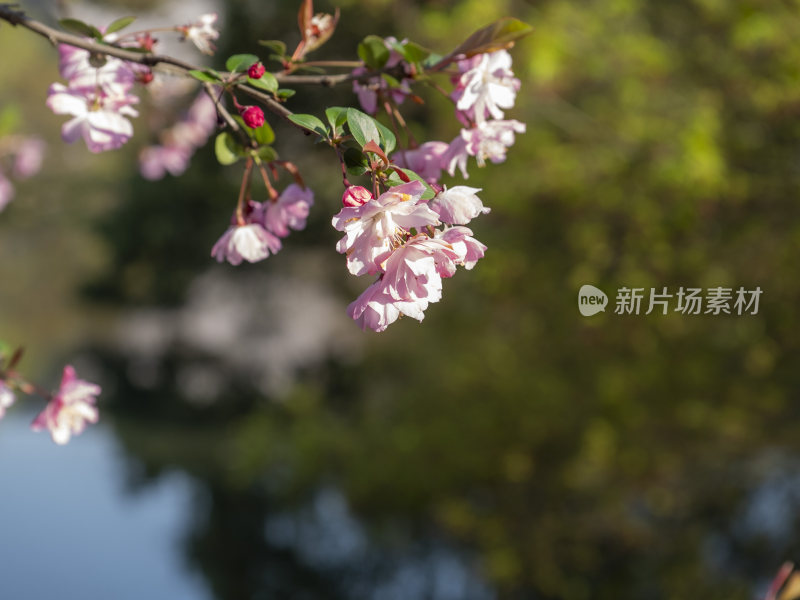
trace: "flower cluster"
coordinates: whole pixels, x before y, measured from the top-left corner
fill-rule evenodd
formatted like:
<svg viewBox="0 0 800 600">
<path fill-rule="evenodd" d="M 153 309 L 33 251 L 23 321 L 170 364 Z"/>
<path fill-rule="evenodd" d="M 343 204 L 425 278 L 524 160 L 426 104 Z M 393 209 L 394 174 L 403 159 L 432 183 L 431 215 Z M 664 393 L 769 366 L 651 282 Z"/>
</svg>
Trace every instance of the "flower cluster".
<svg viewBox="0 0 800 600">
<path fill-rule="evenodd" d="M 239 265 L 245 260 L 252 263 L 260 261 L 279 251 L 282 246 L 280 238 L 288 236 L 291 229 L 300 231 L 305 228 L 310 208 L 313 204 L 313 191 L 293 182 L 279 196 L 264 203 L 248 201 L 241 210 L 237 209 L 231 220 L 231 225 L 212 248 L 211 255 L 219 262 L 226 261 L 233 265 Z"/>
<path fill-rule="evenodd" d="M 61 44 L 59 48 L 61 76 L 67 80 L 67 84 L 53 83 L 48 92 L 47 106 L 56 114 L 72 115 L 72 119 L 62 126 L 62 136 L 65 142 L 71 143 L 82 137 L 91 152 L 96 153 L 119 148 L 133 136 L 133 128 L 127 117 L 136 117 L 139 113 L 132 107 L 140 100 L 131 93 L 136 77 L 133 69 L 124 61 L 110 57 L 93 57 L 88 51 Z"/>
<path fill-rule="evenodd" d="M 96 153 L 119 148 L 133 136 L 133 126 L 128 118 L 139 116 L 135 106 L 140 99 L 131 92 L 136 81 L 148 85 L 153 79 L 153 73 L 146 67 L 109 56 L 93 54 L 86 50 L 62 44 L 59 46 L 60 62 L 60 74 L 68 83 L 52 83 L 48 93 L 47 106 L 55 113 L 74 117 L 62 126 L 63 141 L 71 143 L 82 137 L 91 152 Z M 204 123 L 197 126 L 197 121 L 190 121 L 175 134 L 176 140 L 167 139 L 165 144 L 145 149 L 143 173 L 147 178 L 161 178 L 166 170 L 174 174 L 184 171 L 194 148 L 205 142 L 210 133 L 205 125 L 209 107 L 201 106 L 195 110 L 203 112 Z M 191 41 L 204 53 L 213 55 L 214 49 L 212 42 L 220 36 L 214 25 L 217 19 L 216 13 L 201 15 L 195 23 L 171 28 L 182 34 L 182 39 Z M 104 37 L 104 42 L 152 53 L 156 41 L 149 32 L 127 35 L 113 33 Z M 163 169 L 156 166 L 158 162 L 163 162 Z"/>
<path fill-rule="evenodd" d="M 525 124 L 515 120 L 504 120 L 503 109 L 513 108 L 520 82 L 511 71 L 512 58 L 506 50 L 498 50 L 492 53 L 482 54 L 457 62 L 460 75 L 456 78 L 454 91 L 451 96 L 456 104 L 456 116 L 466 126 L 452 142 L 442 157 L 443 168 L 452 176 L 457 166 L 464 177 L 468 177 L 466 164 L 469 156 L 475 157 L 479 166 L 484 166 L 486 159 L 498 164 L 506 159 L 506 150 L 515 142 L 515 133 L 523 133 L 526 129 Z"/>
<path fill-rule="evenodd" d="M 347 256 L 347 268 L 353 275 L 377 275 L 377 279 L 348 308 L 348 313 L 362 328 L 382 331 L 403 315 L 422 321 L 428 305 L 441 299 L 442 279 L 454 276 L 458 264 L 470 270 L 484 254 L 486 247 L 472 237 L 472 231 L 462 225 L 487 210 L 475 193 L 478 189 L 459 186 L 439 192 L 429 203 L 421 199 L 427 188 L 421 181 L 412 181 L 392 188 L 374 199 L 366 189 L 347 190 L 343 199 L 345 205 L 332 221 L 333 227 L 346 235 L 337 243 L 337 250 Z M 362 204 L 356 206 L 358 198 L 367 198 Z"/>
<path fill-rule="evenodd" d="M 146 147 L 140 152 L 139 161 L 142 176 L 150 180 L 162 179 L 167 172 L 175 176 L 181 175 L 187 168 L 191 158 L 197 149 L 205 144 L 210 136 L 217 129 L 217 114 L 214 102 L 203 90 L 196 97 L 184 118 L 160 134 L 161 144 Z"/>
<path fill-rule="evenodd" d="M 0 211 L 2 211 L 14 196 L 14 189 L 8 173 L 16 179 L 24 179 L 37 173 L 40 169 L 44 153 L 45 143 L 37 137 L 13 135 L 0 139 L 0 159 L 10 158 L 10 169 L 6 172 L 0 167 Z"/>
<path fill-rule="evenodd" d="M 483 167 L 488 160 L 495 164 L 505 161 L 507 149 L 515 143 L 515 134 L 526 132 L 525 124 L 515 120 L 505 120 L 503 110 L 513 107 L 521 82 L 511 72 L 511 56 L 505 49 L 489 53 L 480 54 L 457 62 L 459 74 L 454 80 L 455 87 L 451 95 L 456 107 L 456 116 L 465 126 L 450 144 L 439 141 L 426 142 L 417 148 L 398 152 L 394 158 L 396 164 L 413 170 L 430 183 L 437 183 L 443 171 L 453 176 L 457 167 L 464 178 L 468 178 L 467 164 L 469 157 L 475 157 L 479 167 Z"/>
</svg>

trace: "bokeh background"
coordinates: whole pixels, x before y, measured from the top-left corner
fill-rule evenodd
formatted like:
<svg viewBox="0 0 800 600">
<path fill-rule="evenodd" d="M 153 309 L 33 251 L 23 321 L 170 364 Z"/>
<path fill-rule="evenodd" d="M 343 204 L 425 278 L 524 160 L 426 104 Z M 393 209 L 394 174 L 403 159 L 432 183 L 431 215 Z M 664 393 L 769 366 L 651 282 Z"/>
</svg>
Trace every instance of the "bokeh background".
<svg viewBox="0 0 800 600">
<path fill-rule="evenodd" d="M 61 119 L 43 107 L 48 85 L 58 79 L 55 53 L 43 39 L 0 25 L 0 104 L 18 107 L 20 132 L 40 134 L 51 142 L 42 174 L 17 186 L 17 198 L 0 217 L 0 332 L 3 340 L 28 347 L 23 372 L 55 386 L 62 363 L 72 360 L 83 377 L 102 383 L 101 423 L 61 449 L 26 429 L 36 401 L 17 406 L 0 425 L 0 596 L 11 599 L 65 597 L 244 599 L 746 599 L 759 597 L 782 562 L 797 556 L 800 500 L 800 310 L 800 44 L 800 2 L 785 0 L 584 0 L 387 2 L 342 0 L 340 27 L 320 57 L 350 59 L 364 34 L 405 36 L 444 54 L 477 28 L 504 15 L 532 23 L 536 31 L 511 51 L 522 88 L 510 116 L 528 124 L 504 164 L 471 170 L 470 180 L 493 211 L 472 224 L 476 236 L 490 247 L 480 265 L 445 282 L 443 301 L 430 307 L 422 324 L 405 318 L 382 334 L 362 333 L 343 313 L 367 282 L 348 276 L 330 224 L 341 194 L 337 163 L 327 148 L 312 145 L 273 118 L 281 155 L 297 161 L 318 199 L 306 231 L 292 234 L 278 255 L 254 266 L 215 265 L 208 255 L 234 207 L 240 170 L 217 166 L 210 146 L 198 153 L 186 175 L 151 184 L 139 176 L 135 158 L 161 117 L 145 110 L 135 122 L 137 135 L 122 151 L 96 156 L 58 140 Z M 174 3 L 131 0 L 60 8 L 100 24 L 129 13 L 188 22 L 201 11 L 218 9 L 224 24 L 216 66 L 231 52 L 265 53 L 256 39 L 298 40 L 295 2 Z M 619 287 L 762 287 L 760 310 L 755 316 L 614 315 L 612 309 L 588 319 L 577 313 L 577 290 L 588 282 L 612 295 Z M 406 106 L 418 138 L 451 140 L 459 131 L 449 102 L 428 93 L 426 107 Z M 355 103 L 350 88 L 300 89 L 289 108 L 319 114 L 323 106 Z M 54 22 L 52 3 L 22 2 L 33 16 Z"/>
</svg>

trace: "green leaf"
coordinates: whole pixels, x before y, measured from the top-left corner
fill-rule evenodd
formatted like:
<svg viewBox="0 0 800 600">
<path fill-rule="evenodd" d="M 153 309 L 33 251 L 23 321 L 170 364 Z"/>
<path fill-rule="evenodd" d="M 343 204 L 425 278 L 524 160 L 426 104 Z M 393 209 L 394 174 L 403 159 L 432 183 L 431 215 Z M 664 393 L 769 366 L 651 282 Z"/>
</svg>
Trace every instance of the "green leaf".
<svg viewBox="0 0 800 600">
<path fill-rule="evenodd" d="M 136 16 L 129 16 L 125 17 L 122 17 L 112 22 L 106 29 L 105 34 L 107 35 L 121 30 L 129 26 L 136 20 Z"/>
<path fill-rule="evenodd" d="M 277 92 L 279 84 L 273 73 L 265 72 L 260 79 L 255 79 L 248 77 L 248 84 L 252 86 L 271 93 Z"/>
<path fill-rule="evenodd" d="M 347 109 L 347 120 L 350 131 L 354 138 L 362 148 L 367 142 L 372 141 L 378 142 L 381 140 L 376 120 L 364 113 L 352 107 Z"/>
<path fill-rule="evenodd" d="M 375 35 L 368 35 L 358 46 L 358 55 L 368 68 L 375 70 L 383 68 L 389 59 L 390 51 L 386 46 L 383 39 Z"/>
<path fill-rule="evenodd" d="M 268 162 L 278 159 L 278 154 L 272 146 L 262 146 L 256 150 L 256 154 L 263 160 Z"/>
<path fill-rule="evenodd" d="M 436 194 L 429 184 L 416 173 L 414 171 L 403 168 L 399 169 L 410 179 L 422 182 L 426 186 L 426 191 L 422 194 L 421 199 L 426 200 L 432 199 Z M 388 181 L 391 181 L 390 186 L 399 185 L 405 182 L 398 177 L 397 182 L 390 177 Z"/>
<path fill-rule="evenodd" d="M 396 138 L 393 132 L 381 123 L 377 121 L 375 121 L 381 140 L 380 139 L 381 145 L 386 154 L 390 154 L 396 146 Z"/>
<path fill-rule="evenodd" d="M 99 39 L 104 35 L 95 27 L 77 19 L 68 18 L 59 20 L 59 23 L 63 28 L 83 36 Z"/>
<path fill-rule="evenodd" d="M 270 50 L 281 59 L 286 56 L 286 44 L 279 40 L 260 40 L 257 42 L 261 45 L 266 47 Z"/>
<path fill-rule="evenodd" d="M 359 176 L 365 173 L 369 170 L 369 165 L 367 157 L 362 152 L 355 148 L 351 147 L 344 152 L 344 159 L 348 174 Z"/>
<path fill-rule="evenodd" d="M 431 52 L 428 56 L 423 63 L 423 68 L 429 68 L 438 63 L 445 57 L 440 54 Z"/>
<path fill-rule="evenodd" d="M 256 55 L 250 54 L 236 54 L 229 57 L 226 62 L 226 70 L 236 73 L 248 71 L 249 67 L 260 60 Z"/>
<path fill-rule="evenodd" d="M 326 116 L 331 126 L 333 133 L 333 137 L 340 137 L 343 133 L 343 127 L 347 120 L 347 108 L 343 107 L 330 107 L 326 109 Z"/>
<path fill-rule="evenodd" d="M 187 72 L 189 75 L 198 80 L 204 82 L 217 83 L 221 80 L 219 76 L 216 72 L 209 70 L 202 71 L 200 70 L 191 70 Z"/>
<path fill-rule="evenodd" d="M 260 127 L 255 129 L 248 127 L 245 123 L 243 118 L 239 115 L 233 115 L 233 119 L 241 126 L 242 130 L 246 132 L 250 138 L 256 141 L 260 145 L 267 145 L 272 143 L 275 138 L 274 132 L 267 121 Z M 241 152 L 246 154 L 246 150 L 242 148 Z"/>
<path fill-rule="evenodd" d="M 278 89 L 277 94 L 278 98 L 283 99 L 287 99 L 295 95 L 296 91 L 292 89 Z"/>
<path fill-rule="evenodd" d="M 288 119 L 306 129 L 315 133 L 321 137 L 328 137 L 329 131 L 322 121 L 313 115 L 305 114 L 299 114 L 295 113 L 288 116 Z"/>
<path fill-rule="evenodd" d="M 462 54 L 468 57 L 509 47 L 517 40 L 530 34 L 533 29 L 530 25 L 511 17 L 505 17 L 475 32 L 450 55 L 458 55 Z"/>
<path fill-rule="evenodd" d="M 218 162 L 223 165 L 231 165 L 238 161 L 242 154 L 243 148 L 233 137 L 230 132 L 224 131 L 217 135 L 215 142 L 215 152 Z"/>
<path fill-rule="evenodd" d="M 419 63 L 425 60 L 432 53 L 415 42 L 408 41 L 404 43 L 394 42 L 391 45 L 408 63 Z"/>
<path fill-rule="evenodd" d="M 397 88 L 401 86 L 401 84 L 396 78 L 391 75 L 387 73 L 382 73 L 381 78 L 386 81 L 390 88 Z"/>
<path fill-rule="evenodd" d="M 260 127 L 255 129 L 251 129 L 252 136 L 260 146 L 265 146 L 271 144 L 275 139 L 275 135 L 273 130 L 267 121 Z"/>
</svg>

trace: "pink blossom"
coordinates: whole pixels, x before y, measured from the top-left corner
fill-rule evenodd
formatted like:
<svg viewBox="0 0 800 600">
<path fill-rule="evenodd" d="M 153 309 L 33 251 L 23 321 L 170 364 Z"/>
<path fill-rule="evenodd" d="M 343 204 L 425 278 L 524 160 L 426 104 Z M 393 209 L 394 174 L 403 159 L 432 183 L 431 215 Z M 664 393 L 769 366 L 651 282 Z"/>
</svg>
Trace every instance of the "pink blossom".
<svg viewBox="0 0 800 600">
<path fill-rule="evenodd" d="M 475 156 L 479 167 L 484 167 L 486 159 L 494 163 L 499 163 L 505 161 L 507 148 L 513 145 L 515 140 L 515 133 L 523 133 L 526 129 L 525 124 L 515 120 L 499 120 L 495 121 L 486 121 L 470 129 L 462 129 L 459 136 L 452 141 L 447 151 L 442 157 L 442 165 L 452 176 L 457 167 L 461 170 L 463 177 L 468 178 L 466 167 L 468 156 Z"/>
<path fill-rule="evenodd" d="M 143 177 L 150 180 L 155 180 L 163 178 L 167 172 L 175 176 L 182 174 L 188 167 L 191 158 L 197 148 L 205 144 L 211 134 L 215 131 L 217 124 L 217 115 L 215 106 L 213 101 L 205 92 L 201 92 L 192 103 L 185 118 L 162 132 L 161 137 L 162 144 L 150 146 L 142 150 L 139 155 L 140 171 Z"/>
<path fill-rule="evenodd" d="M 482 189 L 465 186 L 454 186 L 439 193 L 428 203 L 432 210 L 438 214 L 441 221 L 448 224 L 465 225 L 477 216 L 490 212 L 490 208 L 484 206 L 476 194 Z"/>
<path fill-rule="evenodd" d="M 442 157 L 449 147 L 447 143 L 439 141 L 431 141 L 423 144 L 417 148 L 412 150 L 402 150 L 397 152 L 393 157 L 394 161 L 398 166 L 412 170 L 429 183 L 437 183 L 441 176 L 442 164 Z"/>
<path fill-rule="evenodd" d="M 347 314 L 358 323 L 362 330 L 371 329 L 377 332 L 383 331 L 400 316 L 400 311 L 395 300 L 384 291 L 381 278 L 371 285 L 353 302 L 348 306 Z"/>
<path fill-rule="evenodd" d="M 5 208 L 12 199 L 14 195 L 14 189 L 10 181 L 0 172 L 0 211 L 4 210 Z"/>
<path fill-rule="evenodd" d="M 455 272 L 458 255 L 446 241 L 438 238 L 432 238 L 424 234 L 418 234 L 389 254 L 379 257 L 386 273 L 383 279 L 386 291 L 397 300 L 425 300 L 436 303 L 441 297 L 441 277 L 451 277 Z"/>
<path fill-rule="evenodd" d="M 133 87 L 135 75 L 128 63 L 112 57 L 106 57 L 103 65 L 99 67 L 93 66 L 90 62 L 90 55 L 89 51 L 62 44 L 58 47 L 60 58 L 59 69 L 62 76 L 68 83 L 68 87 L 74 90 L 94 90 L 99 87 L 108 95 L 126 95 Z"/>
<path fill-rule="evenodd" d="M 501 109 L 507 109 L 513 107 L 520 83 L 511 70 L 511 55 L 505 50 L 499 50 L 491 53 L 480 55 L 458 62 L 459 69 L 462 73 L 452 96 L 462 117 L 481 123 L 489 117 L 496 119 L 502 119 L 504 115 Z"/>
<path fill-rule="evenodd" d="M 41 168 L 45 146 L 44 141 L 38 138 L 32 137 L 27 137 L 22 140 L 17 147 L 13 171 L 14 175 L 21 179 L 29 177 L 36 174 Z"/>
<path fill-rule="evenodd" d="M 381 332 L 403 315 L 422 321 L 424 317 L 424 312 L 431 300 L 427 298 L 417 298 L 406 300 L 398 300 L 387 293 L 383 279 L 379 279 L 371 285 L 352 303 L 348 306 L 347 313 L 360 326 L 362 330 L 371 329 L 377 332 Z"/>
<path fill-rule="evenodd" d="M 381 332 L 402 315 L 422 321 L 429 304 L 441 300 L 442 277 L 450 277 L 455 271 L 455 262 L 460 258 L 447 242 L 419 234 L 382 258 L 386 272 L 348 307 L 348 314 L 364 329 L 369 328 Z"/>
<path fill-rule="evenodd" d="M 138 102 L 138 98 L 131 96 L 110 96 L 101 90 L 93 91 L 75 90 L 56 83 L 51 85 L 46 105 L 57 114 L 69 114 L 75 117 L 62 126 L 62 138 L 70 144 L 82 136 L 89 150 L 94 153 L 119 148 L 133 135 L 133 127 L 124 116 L 139 116 L 131 104 Z"/>
<path fill-rule="evenodd" d="M 211 255 L 219 262 L 227 261 L 234 266 L 239 265 L 244 260 L 254 263 L 264 259 L 280 250 L 282 246 L 279 238 L 269 232 L 259 223 L 252 222 L 241 225 L 233 225 L 225 232 L 212 248 Z"/>
<path fill-rule="evenodd" d="M 13 404 L 15 400 L 15 396 L 10 388 L 4 381 L 0 380 L 0 418 L 3 418 L 7 409 Z"/>
<path fill-rule="evenodd" d="M 407 78 L 401 79 L 399 87 L 390 88 L 388 82 L 381 76 L 370 77 L 365 83 L 354 80 L 353 85 L 353 90 L 357 95 L 360 104 L 366 113 L 376 114 L 379 96 L 390 92 L 392 100 L 397 104 L 401 104 L 407 95 L 412 93 Z M 397 40 L 393 37 L 388 37 L 383 42 L 390 51 L 390 55 L 384 68 L 391 68 L 403 61 L 403 57 L 390 45 Z M 370 71 L 365 67 L 358 67 L 351 72 L 353 76 L 365 75 Z"/>
<path fill-rule="evenodd" d="M 217 13 L 208 13 L 200 16 L 195 23 L 179 28 L 183 33 L 183 39 L 191 41 L 203 54 L 213 55 L 216 48 L 212 42 L 219 38 L 219 32 L 215 29 L 214 25 L 218 18 Z"/>
<path fill-rule="evenodd" d="M 265 119 L 262 109 L 257 106 L 251 105 L 240 108 L 240 114 L 246 125 L 251 128 L 255 129 L 264 125 Z"/>
<path fill-rule="evenodd" d="M 309 188 L 305 188 L 293 183 L 288 186 L 274 202 L 267 202 L 262 205 L 261 221 L 267 230 L 280 237 L 288 237 L 290 228 L 298 231 L 305 228 L 308 215 L 313 202 L 313 191 Z"/>
<path fill-rule="evenodd" d="M 168 173 L 174 176 L 179 176 L 187 169 L 192 151 L 189 147 L 179 145 L 167 146 L 156 145 L 144 148 L 139 155 L 139 161 L 140 171 L 143 177 L 151 181 L 161 179 Z"/>
<path fill-rule="evenodd" d="M 358 207 L 373 199 L 372 193 L 367 189 L 361 186 L 352 185 L 347 187 L 342 197 L 343 206 L 350 207 Z"/>
<path fill-rule="evenodd" d="M 96 397 L 101 391 L 100 387 L 95 384 L 77 379 L 74 368 L 68 365 L 64 369 L 59 391 L 35 419 L 32 424 L 32 430 L 37 431 L 45 429 L 49 430 L 53 441 L 58 444 L 66 444 L 72 435 L 76 435 L 82 432 L 87 422 L 96 423 L 98 419 L 98 412 L 95 406 Z"/>
<path fill-rule="evenodd" d="M 438 217 L 424 202 L 420 203 L 420 198 L 426 189 L 424 184 L 418 180 L 395 187 L 384 193 L 378 199 L 373 199 L 358 207 L 344 207 L 332 220 L 333 228 L 345 232 L 345 236 L 337 243 L 337 252 L 346 253 L 348 269 L 354 275 L 373 274 L 381 270 L 375 259 L 403 241 L 401 237 L 409 233 L 411 229 L 439 225 Z"/>
<path fill-rule="evenodd" d="M 468 227 L 457 226 L 446 229 L 442 232 L 437 232 L 437 236 L 449 244 L 458 256 L 458 263 L 464 266 L 467 270 L 471 270 L 475 265 L 479 259 L 483 257 L 487 247 L 476 239 L 471 237 L 473 233 Z"/>
</svg>

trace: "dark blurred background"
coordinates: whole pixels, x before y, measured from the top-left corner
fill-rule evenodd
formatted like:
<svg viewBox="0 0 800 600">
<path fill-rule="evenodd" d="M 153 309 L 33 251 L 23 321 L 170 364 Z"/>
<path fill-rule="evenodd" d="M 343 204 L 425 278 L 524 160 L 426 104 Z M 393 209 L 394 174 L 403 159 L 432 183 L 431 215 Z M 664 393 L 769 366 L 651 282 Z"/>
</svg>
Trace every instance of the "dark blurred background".
<svg viewBox="0 0 800 600">
<path fill-rule="evenodd" d="M 58 78 L 55 53 L 43 39 L 0 26 L 0 65 L 0 102 L 20 105 L 26 131 L 51 140 L 43 173 L 17 187 L 17 198 L 0 217 L 0 330 L 4 339 L 30 347 L 23 370 L 55 385 L 61 363 L 75 358 L 80 374 L 103 384 L 100 430 L 116 461 L 104 476 L 120 480 L 123 504 L 178 477 L 187 490 L 174 552 L 208 598 L 225 600 L 268 598 L 393 599 L 745 599 L 757 597 L 783 561 L 797 556 L 800 500 L 800 358 L 797 263 L 800 241 L 800 2 L 785 0 L 589 0 L 372 2 L 342 1 L 339 29 L 317 58 L 353 59 L 357 42 L 368 33 L 406 37 L 445 54 L 475 29 L 501 16 L 512 15 L 533 25 L 534 33 L 511 50 L 522 89 L 507 116 L 528 124 L 503 164 L 471 169 L 470 180 L 493 211 L 471 225 L 490 250 L 474 270 L 445 281 L 443 301 L 430 307 L 422 324 L 404 318 L 383 334 L 363 333 L 343 313 L 368 282 L 348 275 L 329 219 L 340 207 L 339 167 L 329 149 L 311 144 L 274 118 L 280 155 L 297 162 L 317 197 L 307 231 L 291 234 L 278 255 L 254 266 L 218 266 L 207 256 L 235 206 L 240 168 L 219 168 L 209 146 L 199 152 L 185 176 L 150 183 L 138 176 L 135 155 L 148 142 L 146 105 L 133 140 L 120 152 L 97 156 L 57 140 L 62 120 L 43 107 L 48 84 Z M 757 316 L 614 315 L 613 293 L 620 287 L 726 287 L 764 290 Z M 266 53 L 254 40 L 281 39 L 296 44 L 296 2 L 236 1 L 217 6 L 225 24 L 215 65 L 234 52 Z M 419 139 L 452 140 L 459 128 L 448 101 L 426 92 L 427 106 L 404 105 Z M 322 107 L 356 102 L 347 86 L 331 90 L 299 88 L 289 108 L 321 115 Z M 590 282 L 609 293 L 612 306 L 589 319 L 577 312 L 577 289 Z M 103 16 L 166 10 L 166 2 L 104 2 Z M 125 545 L 129 535 L 121 522 L 117 542 L 73 543 L 81 552 L 102 553 L 102 543 Z M 88 432 L 57 453 L 68 457 L 100 434 Z M 131 555 L 125 567 L 146 582 L 152 570 Z M 26 461 L 22 441 L 0 459 L 0 465 Z M 17 550 L 0 536 L 0 566 Z M 73 524 L 81 532 L 94 527 L 89 512 Z M 22 439 L 6 432 L 25 423 L 2 422 L 2 439 Z M 31 2 L 33 15 L 52 20 L 49 12 Z M 76 467 L 71 486 L 92 475 Z M 30 520 L 22 499 L 14 519 Z M 95 10 L 69 3 L 76 16 Z M 53 501 L 63 492 L 41 486 Z"/>
</svg>

